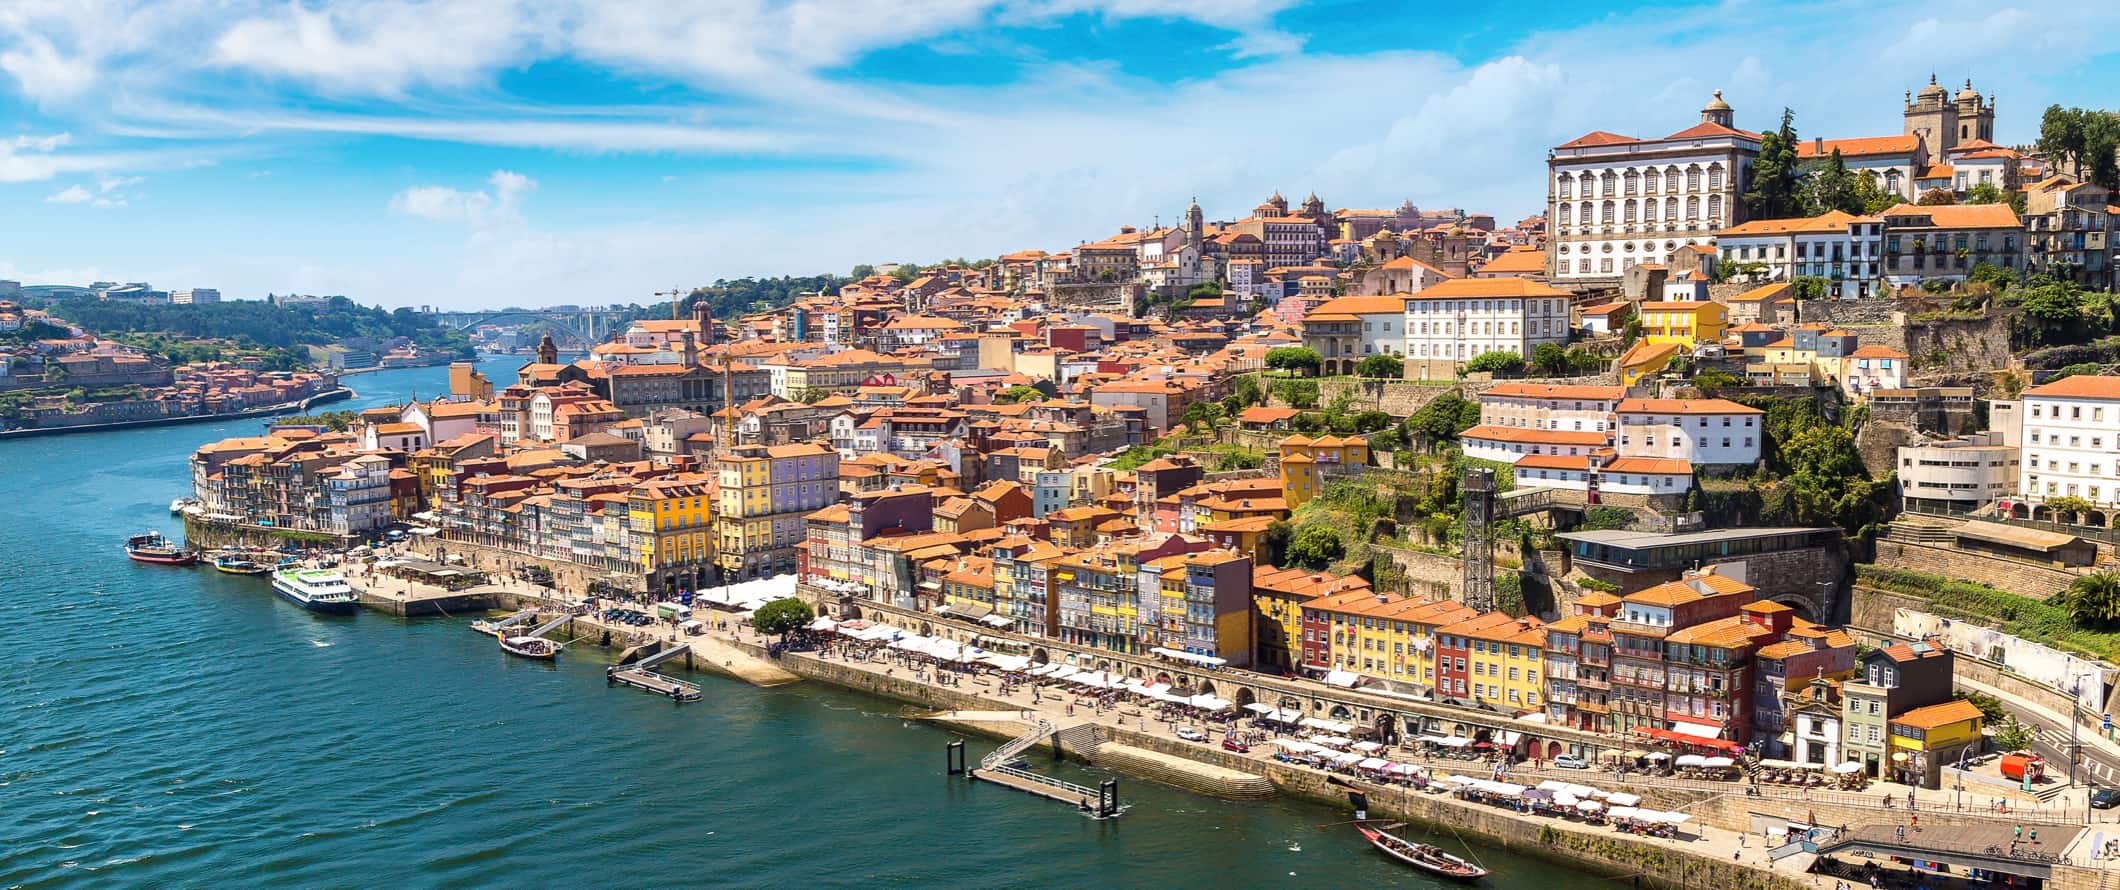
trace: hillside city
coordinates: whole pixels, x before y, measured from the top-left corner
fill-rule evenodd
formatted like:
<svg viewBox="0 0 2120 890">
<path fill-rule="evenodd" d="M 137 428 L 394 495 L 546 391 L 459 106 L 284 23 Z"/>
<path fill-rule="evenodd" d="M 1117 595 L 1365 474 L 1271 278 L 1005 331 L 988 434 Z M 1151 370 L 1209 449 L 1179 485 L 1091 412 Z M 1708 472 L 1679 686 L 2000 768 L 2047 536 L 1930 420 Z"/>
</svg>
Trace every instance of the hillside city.
<svg viewBox="0 0 2120 890">
<path fill-rule="evenodd" d="M 2120 535 L 2120 339 L 2115 338 L 2112 144 L 1997 145 L 1993 98 L 1930 81 L 1878 115 L 1878 132 L 1799 138 L 1789 114 L 1749 131 L 1719 93 L 1665 137 L 1591 132 L 1549 150 L 1543 212 L 1508 223 L 1470 209 L 1333 209 L 1317 194 L 1214 217 L 1195 201 L 1171 225 L 1129 226 L 1070 247 L 925 266 L 880 264 L 828 289 L 732 312 L 700 290 L 654 305 L 569 361 L 552 335 L 485 325 L 480 340 L 534 351 L 509 380 L 453 363 L 447 394 L 204 444 L 190 458 L 199 522 L 345 546 L 391 533 L 425 548 L 543 567 L 561 588 L 688 602 L 726 584 L 792 574 L 816 600 L 975 628 L 1000 651 L 1108 653 L 1262 674 L 1529 721 L 1520 736 L 1478 740 L 1544 760 L 1576 752 L 1538 724 L 1701 756 L 1726 756 L 1938 789 L 1995 752 L 2036 750 L 2077 785 L 2120 782 L 2107 712 L 2120 675 Z M 1336 706 L 1319 718 L 1372 723 L 1375 715 Z"/>
</svg>

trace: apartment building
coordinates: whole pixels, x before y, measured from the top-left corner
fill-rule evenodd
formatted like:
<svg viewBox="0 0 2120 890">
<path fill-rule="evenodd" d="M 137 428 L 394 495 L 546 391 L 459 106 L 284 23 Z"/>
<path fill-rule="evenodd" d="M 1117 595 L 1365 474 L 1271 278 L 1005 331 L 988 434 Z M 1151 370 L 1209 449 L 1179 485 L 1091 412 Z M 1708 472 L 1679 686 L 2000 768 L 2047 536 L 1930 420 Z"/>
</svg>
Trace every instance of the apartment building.
<svg viewBox="0 0 2120 890">
<path fill-rule="evenodd" d="M 1439 282 L 1405 299 L 1405 351 L 1408 376 L 1422 379 L 1453 378 L 1461 364 L 1482 353 L 1500 351 L 1530 357 L 1540 343 L 1567 344 L 1571 323 L 1568 293 L 1530 279 L 1507 277 L 1487 279 L 1452 279 Z"/>
<path fill-rule="evenodd" d="M 2022 459 L 2018 491 L 2034 504 L 2057 497 L 2078 497 L 2106 511 L 2120 502 L 2120 434 L 2120 377 L 2077 375 L 2029 389 L 2022 394 Z"/>
</svg>

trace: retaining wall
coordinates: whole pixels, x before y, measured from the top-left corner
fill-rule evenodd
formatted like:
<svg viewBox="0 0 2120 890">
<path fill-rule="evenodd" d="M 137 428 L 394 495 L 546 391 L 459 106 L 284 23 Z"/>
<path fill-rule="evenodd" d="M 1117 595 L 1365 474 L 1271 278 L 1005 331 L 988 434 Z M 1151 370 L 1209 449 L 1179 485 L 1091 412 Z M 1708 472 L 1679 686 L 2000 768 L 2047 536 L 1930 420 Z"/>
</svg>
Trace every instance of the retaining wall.
<svg viewBox="0 0 2120 890">
<path fill-rule="evenodd" d="M 1956 579 L 1977 582 L 2010 592 L 2044 601 L 2061 592 L 2077 577 L 2074 573 L 1971 552 L 1952 547 L 1936 547 L 1880 538 L 1876 543 L 1875 565 L 1941 575 Z M 1890 630 L 1888 621 L 1881 629 Z"/>
</svg>

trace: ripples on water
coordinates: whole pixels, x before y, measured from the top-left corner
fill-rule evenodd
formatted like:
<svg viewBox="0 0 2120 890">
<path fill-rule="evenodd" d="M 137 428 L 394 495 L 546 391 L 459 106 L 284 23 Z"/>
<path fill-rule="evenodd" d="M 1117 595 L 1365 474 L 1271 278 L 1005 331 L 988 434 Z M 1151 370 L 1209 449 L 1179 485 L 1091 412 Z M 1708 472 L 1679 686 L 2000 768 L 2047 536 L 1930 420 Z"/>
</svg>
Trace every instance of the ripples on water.
<svg viewBox="0 0 2120 890">
<path fill-rule="evenodd" d="M 630 691 L 605 689 L 594 650 L 569 649 L 557 666 L 511 659 L 453 621 L 310 615 L 274 597 L 263 579 L 128 563 L 118 548 L 123 537 L 149 526 L 175 532 L 165 507 L 188 487 L 187 453 L 200 441 L 255 431 L 247 422 L 0 443 L 0 502 L 14 508 L 0 535 L 0 888 L 116 884 L 482 887 L 506 882 L 590 886 L 859 886 L 927 884 L 1294 885 L 1292 862 L 1306 885 L 1426 882 L 1382 862 L 1344 828 L 1316 828 L 1345 817 L 1328 809 L 1282 802 L 1228 805 L 1122 779 L 1127 817 L 1098 823 L 1047 801 L 942 777 L 943 731 L 898 720 L 895 705 L 807 684 L 764 691 L 705 676 L 706 701 L 682 707 Z M 369 403 L 442 388 L 440 370 L 353 377 Z M 1511 862 L 1515 874 L 1575 882 L 1559 869 Z M 507 378 L 515 360 L 487 364 L 488 377 Z M 1102 775 L 1063 765 L 1085 784 Z"/>
</svg>

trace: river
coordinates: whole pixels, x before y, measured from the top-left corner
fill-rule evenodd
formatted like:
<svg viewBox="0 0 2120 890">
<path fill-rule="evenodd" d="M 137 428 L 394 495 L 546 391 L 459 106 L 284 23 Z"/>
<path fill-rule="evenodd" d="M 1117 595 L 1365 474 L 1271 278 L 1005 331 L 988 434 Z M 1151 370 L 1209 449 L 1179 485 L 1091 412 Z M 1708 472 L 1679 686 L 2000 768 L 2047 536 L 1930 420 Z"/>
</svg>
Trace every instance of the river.
<svg viewBox="0 0 2120 890">
<path fill-rule="evenodd" d="M 91 885 L 488 886 L 504 883 L 589 886 L 1056 886 L 1424 886 L 1432 883 L 1369 851 L 1333 808 L 1289 801 L 1226 803 L 1120 777 L 1124 816 L 1100 823 L 1045 800 L 943 776 L 945 731 L 899 719 L 896 704 L 807 682 L 767 691 L 704 675 L 705 701 L 684 706 L 600 683 L 602 652 L 570 650 L 555 666 L 511 659 L 454 620 L 312 615 L 272 595 L 263 579 L 135 564 L 122 558 L 122 538 L 149 528 L 180 532 L 166 505 L 188 492 L 188 453 L 202 441 L 258 432 L 262 421 L 245 420 L 0 442 L 0 627 L 0 888 Z M 352 377 L 357 409 L 445 391 L 446 369 L 424 367 Z M 1597 884 L 1558 865 L 1477 848 L 1503 889 Z M 520 356 L 482 362 L 492 380 L 511 381 Z M 1059 767 L 1087 785 L 1101 776 L 1089 767 Z M 973 758 L 993 744 L 974 739 Z"/>
</svg>

